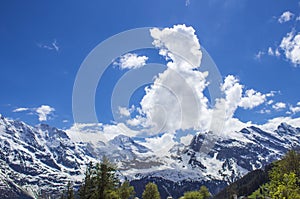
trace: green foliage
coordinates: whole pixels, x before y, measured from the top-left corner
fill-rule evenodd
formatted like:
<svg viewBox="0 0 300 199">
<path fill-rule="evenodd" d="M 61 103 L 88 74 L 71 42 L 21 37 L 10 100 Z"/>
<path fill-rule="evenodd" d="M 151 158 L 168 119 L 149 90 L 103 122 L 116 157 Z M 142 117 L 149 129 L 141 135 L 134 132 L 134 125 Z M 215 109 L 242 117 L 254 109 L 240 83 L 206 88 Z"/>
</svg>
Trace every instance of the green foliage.
<svg viewBox="0 0 300 199">
<path fill-rule="evenodd" d="M 118 191 L 107 191 L 105 195 L 105 199 L 120 199 L 120 197 L 118 193 L 116 192 Z"/>
<path fill-rule="evenodd" d="M 80 198 L 81 199 L 90 199 L 92 194 L 95 190 L 95 188 L 93 182 L 94 180 L 95 182 L 95 173 L 94 166 L 92 162 L 90 162 L 86 169 L 85 176 L 85 178 L 80 188 L 79 189 L 78 194 Z"/>
<path fill-rule="evenodd" d="M 156 184 L 150 182 L 150 183 L 147 184 L 143 193 L 142 196 L 143 199 L 159 199 L 161 198 Z"/>
<path fill-rule="evenodd" d="M 208 187 L 202 186 L 201 185 L 199 192 L 202 196 L 203 199 L 209 199 L 211 195 L 210 194 L 208 189 L 206 188 Z"/>
<path fill-rule="evenodd" d="M 281 174 L 277 174 L 276 177 L 277 178 L 272 179 L 268 186 L 269 195 L 271 198 L 278 199 L 284 198 L 287 199 L 300 199 L 300 188 L 298 184 L 299 183 L 299 179 L 297 178 L 295 173 L 291 172 L 290 173 L 286 173 L 281 177 L 277 177 Z M 275 176 L 274 172 L 273 175 L 274 176 Z"/>
<path fill-rule="evenodd" d="M 184 199 L 203 199 L 202 194 L 201 196 L 200 192 L 196 191 L 188 191 L 190 192 L 185 192 L 183 198 Z"/>
<path fill-rule="evenodd" d="M 249 196 L 248 197 L 248 198 L 253 199 L 264 199 L 267 194 L 268 189 L 266 188 L 268 188 L 268 184 L 265 184 L 263 185 Z"/>
<path fill-rule="evenodd" d="M 289 151 L 282 160 L 278 161 L 279 162 L 274 163 L 274 166 L 270 172 L 269 171 L 270 182 L 262 186 L 248 198 L 262 198 L 285 199 L 300 199 L 300 154 L 294 151 Z"/>
<path fill-rule="evenodd" d="M 101 163 L 98 163 L 96 164 L 95 179 L 94 178 L 95 191 L 92 196 L 93 196 L 93 198 L 101 199 L 105 199 L 109 196 L 106 195 L 110 193 L 110 191 L 115 191 L 118 185 L 118 180 L 115 175 L 115 173 L 116 169 L 115 169 L 114 165 L 112 165 L 106 157 L 103 157 L 103 159 Z"/>
<path fill-rule="evenodd" d="M 199 190 L 200 191 L 191 191 L 185 192 L 183 197 L 179 198 L 182 199 L 209 199 L 211 196 L 207 188 L 208 187 L 202 186 L 201 186 Z"/>
<path fill-rule="evenodd" d="M 123 199 L 133 198 L 135 194 L 134 188 L 132 185 L 131 187 L 128 181 L 125 181 L 118 189 L 118 193 L 120 198 Z"/>
<path fill-rule="evenodd" d="M 115 174 L 117 168 L 105 157 L 103 157 L 102 162 L 95 165 L 91 162 L 87 166 L 84 179 L 78 191 L 78 195 L 80 199 L 126 199 L 133 198 L 135 193 L 134 187 L 130 185 L 128 181 L 126 181 L 119 187 L 120 183 Z"/>
</svg>

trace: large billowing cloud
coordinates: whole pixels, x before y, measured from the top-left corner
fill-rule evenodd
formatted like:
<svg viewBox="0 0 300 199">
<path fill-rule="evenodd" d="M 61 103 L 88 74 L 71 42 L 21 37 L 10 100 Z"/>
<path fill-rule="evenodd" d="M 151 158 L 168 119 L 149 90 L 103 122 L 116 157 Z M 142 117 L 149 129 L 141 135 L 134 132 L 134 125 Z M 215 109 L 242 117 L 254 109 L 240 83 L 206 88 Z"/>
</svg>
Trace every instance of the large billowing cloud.
<svg viewBox="0 0 300 199">
<path fill-rule="evenodd" d="M 200 66 L 202 54 L 200 50 L 200 45 L 193 28 L 182 25 L 178 25 L 171 28 L 166 28 L 161 30 L 156 28 L 151 29 L 150 33 L 154 40 L 153 44 L 158 48 L 160 53 L 168 61 L 166 70 L 158 75 L 155 79 L 153 85 L 146 88 L 146 94 L 140 102 L 142 114 L 146 116 L 145 126 L 150 127 L 150 133 L 154 134 L 162 132 L 173 132 L 180 129 L 184 130 L 189 129 L 195 129 L 199 128 L 199 124 L 209 115 L 209 111 L 207 107 L 208 99 L 204 96 L 203 91 L 207 85 L 206 78 L 208 73 L 195 70 Z"/>
<path fill-rule="evenodd" d="M 233 131 L 232 124 L 237 129 L 246 125 L 234 117 L 235 112 L 238 108 L 251 109 L 264 103 L 271 94 L 264 94 L 252 89 L 244 91 L 244 86 L 240 84 L 238 79 L 232 75 L 228 75 L 221 86 L 221 89 L 225 95 L 223 99 L 218 99 L 215 107 L 210 107 L 208 99 L 203 93 L 209 83 L 206 79 L 209 73 L 196 70 L 200 67 L 202 55 L 199 42 L 192 27 L 188 27 L 184 25 L 177 25 L 172 28 L 158 29 L 151 29 L 151 35 L 154 40 L 153 44 L 158 48 L 160 53 L 168 61 L 166 70 L 158 75 L 152 85 L 146 88 L 146 94 L 142 99 L 140 103 L 141 107 L 140 112 L 141 114 L 127 122 L 132 125 L 136 124 L 148 128 L 149 135 L 154 135 L 163 132 L 172 134 L 178 130 L 193 130 L 203 132 L 210 130 L 217 134 L 221 134 L 219 125 L 224 125 L 224 132 Z"/>
<path fill-rule="evenodd" d="M 155 76 L 153 84 L 145 88 L 145 94 L 141 99 L 139 108 L 135 110 L 138 114 L 133 118 L 128 119 L 125 123 L 110 125 L 101 125 L 100 134 L 110 139 L 119 134 L 124 134 L 132 136 L 139 136 L 141 135 L 152 136 L 145 139 L 144 145 L 156 152 L 161 151 L 167 152 L 170 147 L 176 143 L 175 139 L 177 131 L 206 132 L 209 130 L 216 134 L 228 133 L 236 131 L 252 123 L 243 123 L 233 116 L 238 108 L 252 109 L 264 103 L 272 94 L 264 94 L 251 89 L 245 91 L 243 86 L 235 76 L 229 75 L 225 78 L 220 90 L 224 93 L 224 98 L 217 99 L 215 107 L 211 107 L 208 98 L 204 95 L 204 91 L 211 82 L 207 82 L 208 72 L 202 72 L 198 70 L 201 65 L 202 54 L 200 44 L 193 28 L 185 25 L 176 25 L 171 28 L 160 29 L 156 28 L 150 30 L 154 46 L 159 49 L 159 54 L 163 56 L 167 62 L 167 68 L 162 72 Z M 138 60 L 136 55 L 131 55 L 124 58 L 122 63 L 126 63 L 126 58 L 131 59 L 142 64 L 127 64 L 122 68 L 134 68 L 133 65 L 143 65 L 146 59 L 142 59 Z M 130 117 L 132 110 L 120 106 L 119 111 L 123 117 Z M 192 137 L 190 133 L 182 136 L 181 143 L 186 144 L 190 141 Z M 225 126 L 222 133 L 218 125 Z M 75 132 L 74 128 L 69 132 Z M 121 127 L 123 130 L 116 130 Z M 170 142 L 170 146 L 165 144 Z M 131 130 L 131 126 L 135 131 Z"/>
</svg>

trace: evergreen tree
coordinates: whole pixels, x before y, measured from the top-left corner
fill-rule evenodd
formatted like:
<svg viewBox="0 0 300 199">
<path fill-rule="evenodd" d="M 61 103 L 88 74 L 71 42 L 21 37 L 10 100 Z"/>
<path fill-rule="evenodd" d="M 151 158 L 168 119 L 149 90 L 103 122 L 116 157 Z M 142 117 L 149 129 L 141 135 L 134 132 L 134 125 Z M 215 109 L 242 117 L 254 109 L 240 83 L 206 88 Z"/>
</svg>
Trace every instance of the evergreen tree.
<svg viewBox="0 0 300 199">
<path fill-rule="evenodd" d="M 61 195 L 60 199 L 65 199 L 65 191 L 63 191 L 63 193 Z"/>
<path fill-rule="evenodd" d="M 121 199 L 126 199 L 133 198 L 133 197 L 135 194 L 134 187 L 132 186 L 130 186 L 129 181 L 125 181 L 125 183 L 124 181 L 120 187 L 119 186 L 118 192 Z"/>
<path fill-rule="evenodd" d="M 119 181 L 118 180 L 115 175 L 116 170 L 114 165 L 113 164 L 109 162 L 108 158 L 107 158 L 104 156 L 101 163 L 96 165 L 96 183 L 97 185 L 95 195 L 96 193 L 97 198 L 102 199 L 106 199 L 106 196 L 109 191 L 113 191 L 116 190 Z"/>
<path fill-rule="evenodd" d="M 116 172 L 115 166 L 111 163 L 109 161 L 106 157 L 103 157 L 102 162 L 95 165 L 91 162 L 88 165 L 85 173 L 85 177 L 83 182 L 79 189 L 79 195 L 80 199 L 101 199 L 114 198 L 115 196 L 119 194 L 116 192 L 117 188 L 119 182 L 115 175 L 115 170 Z"/>
<path fill-rule="evenodd" d="M 207 188 L 208 187 L 202 186 L 201 186 L 199 190 L 200 191 L 191 191 L 185 192 L 183 197 L 180 198 L 182 199 L 209 199 L 211 196 Z"/>
<path fill-rule="evenodd" d="M 66 188 L 61 195 L 60 199 L 75 199 L 73 187 L 71 182 L 69 181 Z"/>
<path fill-rule="evenodd" d="M 105 199 L 120 199 L 120 197 L 117 191 L 107 191 L 105 195 Z"/>
<path fill-rule="evenodd" d="M 209 199 L 211 196 L 209 192 L 209 191 L 206 186 L 201 186 L 199 192 L 203 199 Z"/>
<path fill-rule="evenodd" d="M 94 180 L 94 176 L 95 172 L 94 171 L 94 167 L 92 162 L 90 162 L 87 167 L 86 169 L 84 181 L 83 182 L 79 189 L 78 193 L 80 197 L 80 199 L 90 199 L 92 194 L 95 190 L 95 186 L 93 182 Z"/>
<path fill-rule="evenodd" d="M 147 184 L 143 193 L 142 196 L 143 199 L 159 199 L 161 198 L 156 184 L 150 182 L 150 183 Z"/>
<path fill-rule="evenodd" d="M 67 187 L 67 198 L 65 199 L 74 199 L 74 192 L 73 187 L 70 181 L 69 180 Z"/>
<path fill-rule="evenodd" d="M 202 194 L 201 196 L 200 192 L 196 191 L 187 191 L 189 192 L 185 192 L 183 198 L 184 199 L 203 199 Z"/>
</svg>

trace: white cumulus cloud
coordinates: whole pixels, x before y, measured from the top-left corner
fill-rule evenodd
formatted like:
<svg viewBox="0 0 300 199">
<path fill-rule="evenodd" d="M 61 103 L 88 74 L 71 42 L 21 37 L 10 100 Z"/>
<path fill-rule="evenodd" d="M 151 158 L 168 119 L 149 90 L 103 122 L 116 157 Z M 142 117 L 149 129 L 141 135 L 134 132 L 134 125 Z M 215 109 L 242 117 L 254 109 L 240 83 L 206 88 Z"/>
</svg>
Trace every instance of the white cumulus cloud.
<svg viewBox="0 0 300 199">
<path fill-rule="evenodd" d="M 255 107 L 260 105 L 266 101 L 266 95 L 252 89 L 248 90 L 246 90 L 245 94 L 241 99 L 239 106 L 246 109 L 251 109 Z"/>
<path fill-rule="evenodd" d="M 198 128 L 199 124 L 206 117 L 204 113 L 208 111 L 207 106 L 208 99 L 202 94 L 207 85 L 206 78 L 208 74 L 194 69 L 199 67 L 200 65 L 202 54 L 200 50 L 200 45 L 193 28 L 182 25 L 177 25 L 172 28 L 165 28 L 161 30 L 156 28 L 149 30 L 154 40 L 153 44 L 160 50 L 160 54 L 164 56 L 168 62 L 166 70 L 156 76 L 153 84 L 145 89 L 146 93 L 140 103 L 141 107 L 141 111 L 147 118 L 145 125 L 151 127 L 151 131 L 155 134 L 161 132 L 171 132 L 182 129 Z"/>
<path fill-rule="evenodd" d="M 289 11 L 284 11 L 286 12 L 283 12 L 281 16 L 278 18 L 278 22 L 280 23 L 284 23 L 290 21 L 294 16 L 294 14 Z"/>
<path fill-rule="evenodd" d="M 243 91 L 244 85 L 240 84 L 238 79 L 233 75 L 229 75 L 225 78 L 223 86 L 222 84 L 222 89 L 225 93 L 227 118 L 231 118 L 238 107 L 240 107 L 246 109 L 253 109 L 253 108 L 258 106 L 265 102 L 266 102 L 267 98 L 272 96 L 275 95 L 271 92 L 266 94 L 263 94 L 253 89 L 246 90 L 245 92 Z"/>
<path fill-rule="evenodd" d="M 272 105 L 272 107 L 273 109 L 278 110 L 285 109 L 286 108 L 286 104 L 282 102 L 278 102 Z"/>
<path fill-rule="evenodd" d="M 300 113 L 300 106 L 297 106 L 293 107 L 295 106 L 290 106 L 290 111 L 294 114 L 298 113 L 299 111 Z"/>
<path fill-rule="evenodd" d="M 47 105 L 41 105 L 40 107 L 36 108 L 36 113 L 38 114 L 39 120 L 40 121 L 47 121 L 47 119 L 48 115 L 55 111 L 55 109 Z"/>
<path fill-rule="evenodd" d="M 208 98 L 203 94 L 210 82 L 207 82 L 208 72 L 202 72 L 198 70 L 201 64 L 202 54 L 200 44 L 193 27 L 189 27 L 185 25 L 175 25 L 174 27 L 161 29 L 155 28 L 151 29 L 150 33 L 153 39 L 153 45 L 159 49 L 159 53 L 167 60 L 167 66 L 165 70 L 155 76 L 153 84 L 145 88 L 145 94 L 142 98 L 138 107 L 136 116 L 127 120 L 123 123 L 119 123 L 111 125 L 101 125 L 100 130 L 93 134 L 83 134 L 84 139 L 90 139 L 98 134 L 103 136 L 94 140 L 110 139 L 119 134 L 123 134 L 131 136 L 137 136 L 142 135 L 146 137 L 142 144 L 152 149 L 155 153 L 166 154 L 171 147 L 177 143 L 175 138 L 176 132 L 180 131 L 201 132 L 201 133 L 211 131 L 217 134 L 223 134 L 223 129 L 227 136 L 237 136 L 236 131 L 251 124 L 251 122 L 245 123 L 234 117 L 235 112 L 238 108 L 251 109 L 258 106 L 267 101 L 269 97 L 273 97 L 276 92 L 270 92 L 265 94 L 252 89 L 244 91 L 244 87 L 235 76 L 231 75 L 225 77 L 224 82 L 221 86 L 221 91 L 224 92 L 224 98 L 217 99 L 215 107 L 210 107 Z M 120 68 L 134 68 L 139 64 L 127 64 L 128 59 L 134 58 L 134 63 L 140 62 L 139 68 L 145 63 L 146 59 L 144 58 L 140 61 L 136 61 L 137 55 L 127 54 L 119 64 Z M 119 107 L 119 114 L 130 117 L 131 109 Z M 181 137 L 180 142 L 185 144 L 191 141 L 193 134 L 187 136 Z M 76 132 L 73 128 L 71 132 Z M 128 127 L 134 128 L 134 131 Z M 219 128 L 221 126 L 225 128 Z"/>
<path fill-rule="evenodd" d="M 39 107 L 30 108 L 26 107 L 22 107 L 14 109 L 13 112 L 22 112 L 27 111 L 31 114 L 35 114 L 39 116 L 38 117 L 39 121 L 47 121 L 48 117 L 48 115 L 52 114 L 55 110 L 55 109 L 48 105 L 42 105 Z"/>
<path fill-rule="evenodd" d="M 295 65 L 295 66 L 300 64 L 300 33 L 298 33 L 296 34 L 294 30 L 290 32 L 281 40 L 280 47 L 284 52 L 285 57 L 292 63 Z"/>
<path fill-rule="evenodd" d="M 119 107 L 118 106 L 120 115 L 128 117 L 130 116 L 130 110 L 128 108 L 124 107 Z"/>
<path fill-rule="evenodd" d="M 147 56 L 138 56 L 137 54 L 133 53 L 128 53 L 120 57 L 119 62 L 115 62 L 114 64 L 119 66 L 122 69 L 136 69 L 144 66 L 145 64 L 146 66 L 146 60 L 147 62 L 148 58 Z"/>
<path fill-rule="evenodd" d="M 273 118 L 267 121 L 265 124 L 261 125 L 255 125 L 265 131 L 272 132 L 277 129 L 278 126 L 282 123 L 286 123 L 295 127 L 298 127 L 300 124 L 300 118 L 283 117 L 276 117 L 278 118 Z"/>
</svg>

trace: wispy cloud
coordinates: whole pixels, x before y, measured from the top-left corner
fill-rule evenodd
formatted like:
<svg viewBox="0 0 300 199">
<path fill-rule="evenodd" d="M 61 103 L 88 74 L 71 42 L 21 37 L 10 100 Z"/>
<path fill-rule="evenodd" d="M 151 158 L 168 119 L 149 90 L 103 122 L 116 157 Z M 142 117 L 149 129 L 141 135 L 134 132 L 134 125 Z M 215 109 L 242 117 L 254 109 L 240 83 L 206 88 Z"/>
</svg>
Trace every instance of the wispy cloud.
<svg viewBox="0 0 300 199">
<path fill-rule="evenodd" d="M 48 116 L 54 112 L 55 110 L 54 108 L 49 106 L 50 105 L 42 105 L 39 107 L 30 108 L 26 107 L 22 107 L 14 109 L 12 112 L 24 112 L 28 111 L 31 114 L 37 114 L 38 116 L 39 121 L 46 121 L 48 120 Z"/>
<path fill-rule="evenodd" d="M 258 113 L 263 114 L 270 114 L 271 112 L 271 110 L 264 108 L 259 111 L 258 112 Z"/>
<path fill-rule="evenodd" d="M 41 48 L 49 50 L 53 50 L 57 52 L 61 49 L 60 48 L 55 38 L 53 41 L 49 43 L 50 42 L 46 43 L 38 43 L 37 46 Z"/>
<path fill-rule="evenodd" d="M 282 53 L 280 53 L 278 48 L 274 49 L 271 47 L 269 47 L 267 53 L 269 54 L 267 55 L 279 57 L 281 54 Z"/>
<path fill-rule="evenodd" d="M 254 58 L 257 60 L 260 60 L 261 58 L 265 53 L 264 51 L 260 50 L 259 52 L 255 54 Z"/>
<path fill-rule="evenodd" d="M 30 108 L 21 107 L 19 108 L 17 108 L 12 111 L 15 112 L 22 112 L 30 110 L 28 109 Z"/>
<path fill-rule="evenodd" d="M 190 4 L 190 0 L 186 0 L 185 3 L 186 6 L 189 6 Z"/>
</svg>

